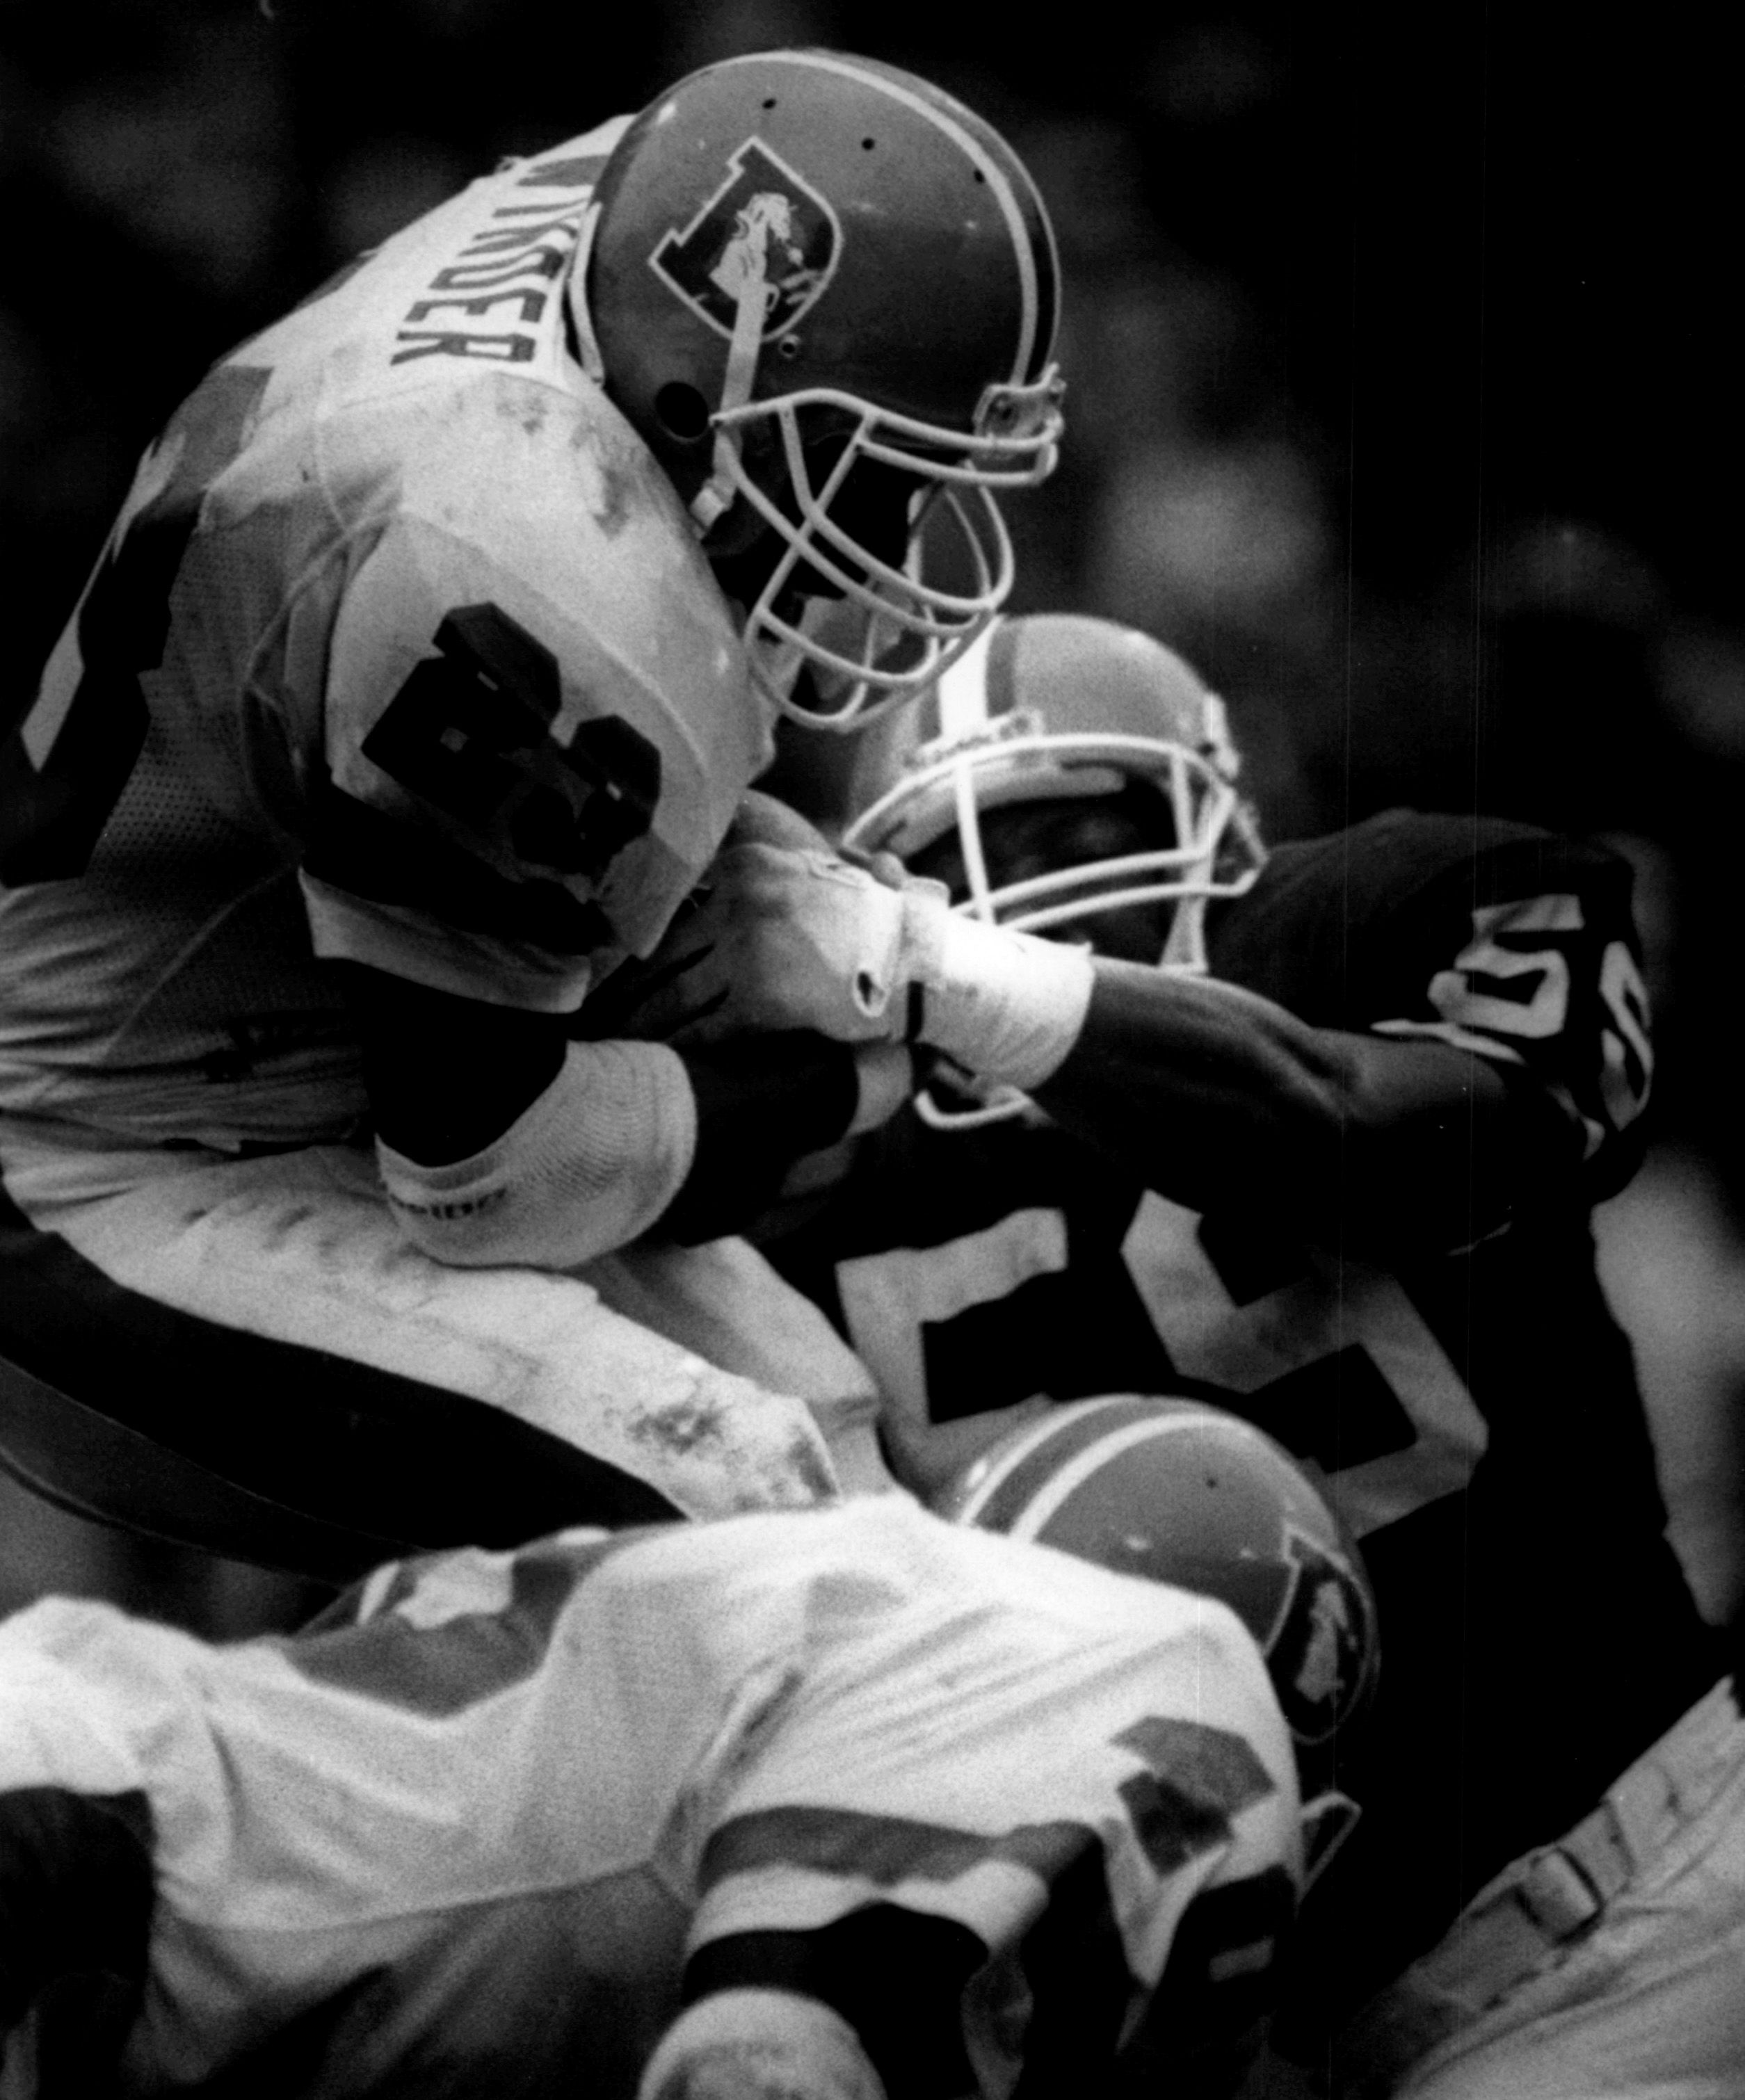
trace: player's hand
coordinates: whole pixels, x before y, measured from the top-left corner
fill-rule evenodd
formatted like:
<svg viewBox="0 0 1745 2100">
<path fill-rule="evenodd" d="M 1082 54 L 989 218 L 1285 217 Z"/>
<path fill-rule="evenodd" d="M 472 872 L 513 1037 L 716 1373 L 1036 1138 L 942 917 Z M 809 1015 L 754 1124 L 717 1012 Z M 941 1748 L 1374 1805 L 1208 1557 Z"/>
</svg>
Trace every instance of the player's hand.
<svg viewBox="0 0 1745 2100">
<path fill-rule="evenodd" d="M 622 964 L 581 1009 L 585 1033 L 666 1041 L 681 1048 L 773 1030 L 807 1029 L 846 1043 L 882 1043 L 900 1039 L 908 1015 L 897 981 L 904 938 L 907 889 L 820 845 L 787 846 L 759 842 L 727 845 L 677 914 L 652 955 Z"/>
<path fill-rule="evenodd" d="M 724 849 L 743 845 L 759 844 L 798 850 L 831 851 L 831 841 L 814 823 L 776 797 L 753 788 L 743 794 L 723 843 Z"/>
<path fill-rule="evenodd" d="M 688 972 L 691 1017 L 671 1036 L 681 1046 L 761 1030 L 809 1030 L 846 1043 L 899 1040 L 906 1029 L 912 889 L 895 887 L 828 849 L 748 844 L 727 847 L 710 870 L 709 893 L 693 933 L 708 938 L 711 951 Z"/>
<path fill-rule="evenodd" d="M 703 1043 L 765 1024 L 753 1023 L 729 999 L 727 973 L 736 938 L 732 928 L 736 911 L 731 855 L 745 846 L 763 846 L 781 852 L 819 854 L 859 869 L 885 889 L 899 892 L 912 885 L 899 861 L 888 853 L 838 852 L 815 825 L 774 796 L 751 789 L 742 798 L 718 857 L 697 888 L 681 905 L 653 955 L 624 962 L 590 999 L 583 1010 L 581 1031 L 594 1039 L 608 1035 L 652 1040 Z"/>
<path fill-rule="evenodd" d="M 837 968 L 844 960 L 830 942 L 854 938 L 848 892 L 859 893 L 864 949 L 846 962 L 852 981 L 857 964 L 870 963 L 877 986 L 869 1008 L 864 970 L 861 996 L 819 1031 L 850 1042 L 886 1041 L 898 1031 L 882 1022 L 897 989 L 888 966 L 890 940 L 899 937 L 904 915 L 886 899 L 866 901 L 868 889 L 925 894 L 939 905 L 946 894 L 939 885 L 910 877 L 894 854 L 838 849 L 812 822 L 777 798 L 753 788 L 743 795 L 720 853 L 695 891 L 683 902 L 653 955 L 624 962 L 586 1004 L 581 1032 L 696 1044 L 761 1030 L 814 1026 L 819 1010 L 817 972 L 807 972 L 779 996 L 771 994 L 794 965 L 796 948 Z"/>
<path fill-rule="evenodd" d="M 706 1017 L 713 1004 L 718 1004 L 717 988 L 708 970 L 718 938 L 710 886 L 706 880 L 680 902 L 658 947 L 647 958 L 628 957 L 588 996 L 569 1032 L 589 1039 L 632 1039 L 667 1042 L 687 1025 Z"/>
<path fill-rule="evenodd" d="M 912 881 L 898 857 L 886 850 L 868 851 L 838 844 L 810 820 L 778 798 L 753 789 L 744 794 L 723 845 L 727 848 L 751 843 L 829 853 L 868 872 L 885 887 L 899 890 L 910 886 Z"/>
</svg>

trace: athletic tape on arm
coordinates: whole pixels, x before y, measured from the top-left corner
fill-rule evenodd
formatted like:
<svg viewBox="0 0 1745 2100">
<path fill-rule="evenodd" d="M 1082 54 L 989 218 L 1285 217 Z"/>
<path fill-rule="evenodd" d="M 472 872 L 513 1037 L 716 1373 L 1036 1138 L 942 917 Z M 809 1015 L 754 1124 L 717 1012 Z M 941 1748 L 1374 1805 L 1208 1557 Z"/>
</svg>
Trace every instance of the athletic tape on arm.
<svg viewBox="0 0 1745 2100">
<path fill-rule="evenodd" d="M 956 914 L 923 891 L 905 892 L 904 963 L 907 974 L 925 990 L 919 1039 L 981 1077 L 1030 1091 L 1053 1075 L 1074 1047 L 1084 1026 L 1093 982 L 1093 961 L 1085 951 Z"/>
<path fill-rule="evenodd" d="M 517 1264 L 566 1268 L 634 1240 L 661 1215 L 685 1180 L 696 1145 L 696 1114 L 691 1089 L 679 1055 L 663 1043 L 609 1041 L 570 1044 L 558 1076 L 502 1136 L 467 1159 L 440 1167 L 422 1167 L 378 1140 L 378 1154 L 390 1202 L 412 1242 L 437 1260 L 461 1267 Z"/>
</svg>

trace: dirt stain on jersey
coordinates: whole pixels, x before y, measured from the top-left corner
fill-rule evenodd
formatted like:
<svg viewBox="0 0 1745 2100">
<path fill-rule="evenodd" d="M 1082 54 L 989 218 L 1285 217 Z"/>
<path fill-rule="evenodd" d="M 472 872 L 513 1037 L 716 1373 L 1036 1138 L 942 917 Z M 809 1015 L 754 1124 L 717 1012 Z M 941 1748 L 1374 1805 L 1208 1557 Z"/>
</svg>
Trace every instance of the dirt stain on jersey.
<svg viewBox="0 0 1745 2100">
<path fill-rule="evenodd" d="M 692 1396 L 634 1413 L 625 1425 L 630 1436 L 645 1448 L 718 1470 L 716 1493 L 726 1495 L 724 1507 L 743 1511 L 806 1506 L 835 1499 L 838 1491 L 827 1462 L 807 1436 L 797 1433 L 774 1449 L 762 1435 L 747 1436 L 730 1399 Z"/>
<path fill-rule="evenodd" d="M 515 423 L 530 438 L 537 438 L 545 428 L 549 417 L 549 403 L 545 389 L 533 386 L 505 385 L 500 390 L 497 403 L 498 413 Z"/>
<path fill-rule="evenodd" d="M 602 418 L 578 417 L 569 439 L 584 481 L 584 496 L 591 516 L 607 538 L 616 537 L 638 517 L 669 517 L 679 523 L 682 543 L 691 545 L 690 521 L 680 507 L 674 488 L 639 439 L 626 426 Z"/>
<path fill-rule="evenodd" d="M 725 1410 L 720 1401 L 693 1396 L 637 1414 L 630 1423 L 631 1431 L 638 1440 L 654 1445 L 681 1455 L 691 1454 L 705 1444 L 720 1445 L 727 1440 Z"/>
<path fill-rule="evenodd" d="M 821 1502 L 839 1499 L 839 1486 L 813 1445 L 804 1437 L 796 1436 L 789 1447 L 793 1475 L 801 1481 L 812 1498 Z"/>
<path fill-rule="evenodd" d="M 590 506 L 596 522 L 607 538 L 616 538 L 630 521 L 637 492 L 636 478 L 609 460 L 601 460 L 599 504 Z"/>
<path fill-rule="evenodd" d="M 298 1229 L 317 1214 L 314 1204 L 295 1204 L 288 1209 L 272 1217 L 268 1222 L 265 1235 L 266 1243 L 270 1246 L 283 1246 Z"/>
</svg>

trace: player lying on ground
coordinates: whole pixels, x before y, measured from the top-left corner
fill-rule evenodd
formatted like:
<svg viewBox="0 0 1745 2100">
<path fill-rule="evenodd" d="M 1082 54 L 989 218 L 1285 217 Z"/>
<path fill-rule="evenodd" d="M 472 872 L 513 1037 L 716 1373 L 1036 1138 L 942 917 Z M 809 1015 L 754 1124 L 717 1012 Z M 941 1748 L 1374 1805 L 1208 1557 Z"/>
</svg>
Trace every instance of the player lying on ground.
<svg viewBox="0 0 1745 2100">
<path fill-rule="evenodd" d="M 796 854 L 743 856 L 711 904 L 736 948 L 729 1001 L 768 1021 L 803 1003 L 843 1032 L 896 1023 L 966 1068 L 1029 1089 L 1029 1110 L 967 1127 L 907 1113 L 834 1162 L 819 1161 L 764 1244 L 779 1268 L 824 1307 L 879 1379 L 895 1469 L 930 1493 L 1011 1422 L 1095 1391 L 1195 1392 L 1248 1414 L 1318 1467 L 1363 1546 L 1378 1595 L 1390 1665 L 1350 1781 L 1366 1805 L 1360 1826 L 1310 1901 L 1296 2042 L 1340 2078 L 1377 2060 L 1376 2045 L 1331 2058 L 1326 2028 L 1447 1934 L 1464 1904 L 1513 1862 L 1575 1830 L 1619 1776 L 1686 1807 L 1619 1846 L 1584 1837 L 1590 1861 L 1495 1959 L 1483 1988 L 1524 2003 L 1540 1969 L 1592 1982 L 1635 1925 L 1616 1868 L 1668 1920 L 1647 1935 L 1657 1962 L 1685 1931 L 1705 1945 L 1653 2068 L 1685 2077 L 1745 2050 L 1733 1972 L 1745 1917 L 1741 1833 L 1725 1807 L 1743 1742 L 1717 1654 L 1672 1553 L 1630 1352 L 1598 1290 L 1588 1208 L 1634 1171 L 1652 1056 L 1623 862 L 1597 847 L 1514 824 L 1394 812 L 1331 837 L 1264 848 L 1239 797 L 1222 710 L 1185 664 L 1146 638 L 1085 620 L 1036 617 L 1003 623 L 916 713 L 871 729 L 861 744 L 853 840 L 943 880 L 975 920 Z M 1568 2056 L 1571 2089 L 1626 2062 L 1597 2008 L 1589 2049 Z M 762 912 L 778 893 L 814 915 L 810 947 Z M 1668 1905 L 1656 1890 L 1688 1844 L 1707 1862 Z M 1438 2020 L 1396 2026 L 1394 2060 L 1425 2049 Z M 1442 1992 L 1440 2019 L 1473 2027 L 1466 1985 Z M 933 1103 L 980 1109 L 943 1081 L 934 1061 Z M 1504 1933 L 1519 1907 L 1505 1896 L 1487 1930 Z M 989 920 L 1044 925 L 1055 945 Z M 1587 1935 L 1593 1967 L 1565 1960 Z"/>
<path fill-rule="evenodd" d="M 380 1569 L 311 1629 L 290 1638 L 216 1648 L 96 1604 L 48 1599 L 0 1626 L 0 2022 L 9 2035 L 6 2097 L 174 2090 L 320 2095 L 580 2093 L 671 2100 L 931 2100 L 1119 2091 L 1118 2061 L 1169 2067 L 1207 2094 L 1230 2090 L 1253 2045 L 1300 1879 L 1299 1793 L 1290 1733 L 1249 1623 L 1305 1625 L 1313 1602 L 1342 1583 L 1358 1637 L 1341 1653 L 1333 1704 L 1354 1705 L 1374 1665 L 1364 1599 L 1314 1491 L 1256 1438 L 1227 1469 L 1245 1529 L 1224 1523 L 1219 1491 L 1191 1481 L 1182 1507 L 1200 1507 L 1192 1595 L 940 1520 L 903 1496 L 610 1535 L 574 1531 L 506 1555 L 468 1551 Z M 1319 1553 L 1311 1581 L 1285 1553 L 1300 1532 Z"/>
<path fill-rule="evenodd" d="M 717 849 L 807 669 L 837 677 L 837 715 L 899 703 L 983 625 L 1013 580 L 996 492 L 1049 472 L 1058 432 L 1053 237 L 1030 177 L 990 126 L 929 83 L 879 64 L 815 51 L 734 58 L 674 85 L 647 110 L 501 170 L 404 229 L 216 366 L 153 446 L 33 701 L 0 749 L 0 1353 L 245 1484 L 395 1539 L 514 1542 L 554 1523 L 808 1501 L 830 1489 L 833 1462 L 812 1416 L 867 1399 L 859 1370 L 831 1347 L 816 1390 L 803 1383 L 819 1322 L 741 1244 L 689 1256 L 681 1242 L 727 1233 L 798 1151 L 896 1103 L 850 1048 L 806 1037 L 742 1055 L 617 1039 L 592 995 L 628 955 L 647 955 Z M 944 592 L 920 571 L 923 512 L 965 542 L 972 587 Z M 846 605 L 873 660 L 859 664 L 802 624 L 820 602 Z M 500 1432 L 499 1409 L 599 1462 Z M 672 1245 L 645 1260 L 615 1255 L 659 1225 Z"/>
</svg>

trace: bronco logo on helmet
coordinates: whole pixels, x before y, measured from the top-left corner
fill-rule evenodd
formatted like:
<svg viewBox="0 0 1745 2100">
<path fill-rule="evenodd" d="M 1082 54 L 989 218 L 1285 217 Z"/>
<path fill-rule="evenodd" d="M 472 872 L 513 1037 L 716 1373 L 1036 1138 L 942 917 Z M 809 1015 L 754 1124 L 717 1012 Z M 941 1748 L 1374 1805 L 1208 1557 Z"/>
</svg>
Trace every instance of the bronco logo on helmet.
<svg viewBox="0 0 1745 2100">
<path fill-rule="evenodd" d="M 1011 146 L 973 112 L 917 75 L 837 51 L 777 51 L 724 60 L 678 82 L 626 127 L 601 172 L 584 267 L 571 280 L 577 335 L 607 394 L 672 478 L 713 560 L 753 554 L 734 592 L 753 679 L 777 710 L 811 726 L 845 731 L 913 699 L 970 643 L 1012 588 L 1014 555 L 996 496 L 1043 481 L 1056 464 L 1061 384 L 1053 362 L 1059 268 L 1044 203 Z"/>
<path fill-rule="evenodd" d="M 729 175 L 683 231 L 669 231 L 650 258 L 650 266 L 701 318 L 726 337 L 732 338 L 744 288 L 760 285 L 765 302 L 760 335 L 765 341 L 784 333 L 815 302 L 833 276 L 842 245 L 841 224 L 828 201 L 758 139 L 747 139 L 729 159 Z"/>
<path fill-rule="evenodd" d="M 997 1439 L 939 1500 L 948 1518 L 1054 1547 L 1115 1570 L 1217 1599 L 1231 1608 L 1254 1637 L 1295 1746 L 1301 1793 L 1305 1880 L 1316 1878 L 1356 1823 L 1358 1810 L 1338 1783 L 1342 1753 L 1372 1693 L 1380 1649 L 1375 1608 L 1360 1557 L 1321 1489 L 1283 1448 L 1250 1423 L 1199 1401 L 1113 1394 L 1061 1405 Z"/>
<path fill-rule="evenodd" d="M 1301 1530 L 1287 1523 L 1284 1556 L 1292 1573 L 1270 1639 L 1263 1644 L 1271 1661 L 1277 1693 L 1288 1724 L 1301 1742 L 1316 1745 L 1329 1740 L 1339 1723 L 1350 1685 L 1363 1678 L 1365 1656 L 1374 1644 L 1370 1602 L 1348 1562 L 1336 1558 Z"/>
</svg>

